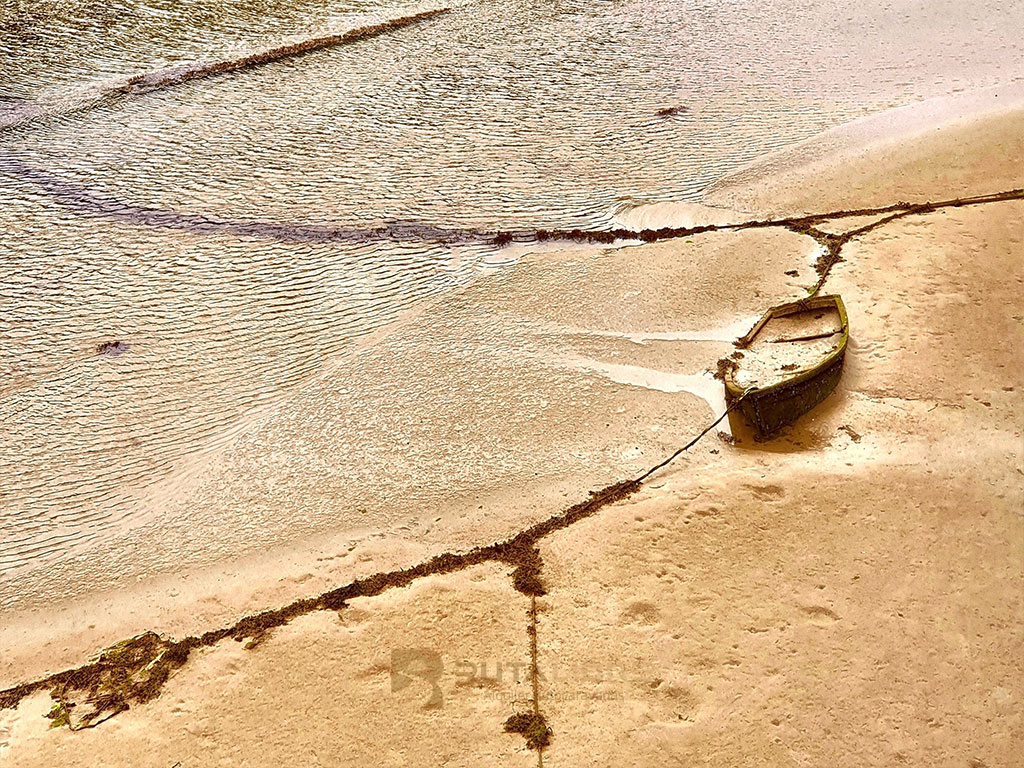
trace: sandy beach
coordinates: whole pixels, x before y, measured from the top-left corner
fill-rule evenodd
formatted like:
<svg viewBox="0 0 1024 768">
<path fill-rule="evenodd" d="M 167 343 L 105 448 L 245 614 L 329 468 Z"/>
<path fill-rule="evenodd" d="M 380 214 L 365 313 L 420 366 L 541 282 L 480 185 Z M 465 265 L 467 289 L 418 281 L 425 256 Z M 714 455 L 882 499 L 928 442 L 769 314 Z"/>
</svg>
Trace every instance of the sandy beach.
<svg viewBox="0 0 1024 768">
<path fill-rule="evenodd" d="M 817 241 L 783 226 L 713 231 L 646 244 L 510 246 L 504 252 L 519 261 L 495 291 L 484 280 L 414 310 L 293 397 L 288 407 L 224 452 L 188 487 L 189 508 L 168 511 L 184 538 L 205 504 L 231 499 L 239 524 L 289 467 L 311 483 L 364 484 L 367 501 L 385 511 L 361 532 L 330 533 L 218 562 L 140 576 L 132 583 L 72 585 L 73 569 L 26 575 L 39 599 L 6 611 L 0 631 L 0 690 L 80 667 L 103 648 L 146 631 L 174 640 L 228 628 L 244 618 L 367 580 L 338 610 L 304 610 L 267 633 L 198 644 L 152 698 L 87 729 L 52 728 L 50 685 L 0 711 L 0 762 L 16 766 L 517 765 L 888 765 L 1013 766 L 1024 746 L 1021 617 L 1024 613 L 1024 199 L 910 212 L 846 242 L 823 288 L 843 296 L 850 315 L 850 342 L 840 387 L 827 401 L 771 442 L 756 442 L 741 422 L 725 423 L 626 497 L 535 537 L 542 595 L 516 590 L 515 563 L 492 557 L 375 588 L 373 577 L 511 539 L 613 483 L 633 478 L 691 439 L 722 412 L 721 385 L 709 373 L 767 305 L 799 298 L 816 282 Z M 816 138 L 755 163 L 715 186 L 698 205 L 638 207 L 623 215 L 624 227 L 723 224 L 965 198 L 1024 188 L 1024 108 L 1011 91 L 972 114 L 951 113 L 906 127 L 897 115 Z M 503 726 L 514 713 L 543 715 L 551 740 L 540 752 Z M 823 215 L 818 229 L 841 235 L 884 217 Z M 301 438 L 293 417 L 322 411 L 325 429 Z M 474 475 L 476 452 L 505 456 L 506 469 Z M 340 439 L 365 474 L 343 477 L 334 446 Z M 381 381 L 403 381 L 390 410 L 375 411 Z M 393 438 L 388 444 L 361 437 L 370 423 Z M 137 564 L 147 559 L 144 529 L 135 531 Z M 471 410 L 457 396 L 469 390 L 476 399 Z"/>
</svg>

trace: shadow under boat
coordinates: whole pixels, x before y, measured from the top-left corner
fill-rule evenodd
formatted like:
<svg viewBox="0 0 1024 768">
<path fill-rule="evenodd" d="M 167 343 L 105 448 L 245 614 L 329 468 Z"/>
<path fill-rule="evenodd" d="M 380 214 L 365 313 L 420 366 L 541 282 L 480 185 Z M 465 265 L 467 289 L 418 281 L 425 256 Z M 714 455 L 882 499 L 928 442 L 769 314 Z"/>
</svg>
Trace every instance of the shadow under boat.
<svg viewBox="0 0 1024 768">
<path fill-rule="evenodd" d="M 768 310 L 745 336 L 738 340 L 732 364 L 723 372 L 727 402 L 740 405 L 729 416 L 734 431 L 746 431 L 736 422 L 739 410 L 755 428 L 760 438 L 769 437 L 815 407 L 832 393 L 840 380 L 849 334 L 849 325 L 845 306 L 839 295 L 824 295 L 779 305 Z M 783 335 L 771 339 L 773 328 Z"/>
</svg>

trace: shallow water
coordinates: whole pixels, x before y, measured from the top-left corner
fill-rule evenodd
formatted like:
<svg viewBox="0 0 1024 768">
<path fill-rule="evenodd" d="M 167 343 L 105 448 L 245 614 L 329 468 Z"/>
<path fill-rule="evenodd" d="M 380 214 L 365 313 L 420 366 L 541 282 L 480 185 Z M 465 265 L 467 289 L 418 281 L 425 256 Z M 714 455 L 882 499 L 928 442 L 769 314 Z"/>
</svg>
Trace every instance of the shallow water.
<svg viewBox="0 0 1024 768">
<path fill-rule="evenodd" d="M 748 3 L 683 0 L 458 3 L 450 13 L 367 39 L 141 93 L 124 90 L 127 78 L 200 63 L 232 61 L 259 51 L 444 6 L 438 4 L 273 0 L 20 0 L 0 13 L 0 373 L 0 565 L 5 577 L 72 557 L 149 519 L 156 484 L 233 440 L 404 312 L 489 274 L 516 267 L 475 231 L 502 227 L 608 227 L 623 208 L 645 201 L 698 199 L 703 188 L 756 157 L 863 114 L 915 100 L 1019 80 L 1024 13 L 1012 3 Z M 17 588 L 9 588 L 0 604 L 17 601 Z"/>
</svg>

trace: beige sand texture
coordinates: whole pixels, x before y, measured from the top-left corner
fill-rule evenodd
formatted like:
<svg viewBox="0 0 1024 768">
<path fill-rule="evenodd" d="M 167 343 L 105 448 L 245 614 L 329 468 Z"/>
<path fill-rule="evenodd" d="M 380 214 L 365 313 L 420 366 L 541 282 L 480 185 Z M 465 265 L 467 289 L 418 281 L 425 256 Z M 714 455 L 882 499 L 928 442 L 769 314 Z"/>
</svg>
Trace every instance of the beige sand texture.
<svg viewBox="0 0 1024 768">
<path fill-rule="evenodd" d="M 234 640 L 194 654 L 183 673 L 174 677 L 156 702 L 124 712 L 92 729 L 66 733 L 72 738 L 53 740 L 62 732 L 39 730 L 37 708 L 49 709 L 48 696 L 26 701 L 19 716 L 8 718 L 6 733 L 16 746 L 6 758 L 12 765 L 127 766 L 245 765 L 402 766 L 420 764 L 476 764 L 533 765 L 536 759 L 522 750 L 520 737 L 501 734 L 493 725 L 507 717 L 507 710 L 531 698 L 525 670 L 523 618 L 529 600 L 513 591 L 505 569 L 485 565 L 444 578 L 430 577 L 371 600 L 356 600 L 343 612 L 319 612 L 296 620 L 250 651 Z M 432 702 L 431 655 L 457 673 L 437 678 L 440 700 Z M 392 651 L 397 653 L 406 684 L 391 687 Z M 506 674 L 497 674 L 498 662 L 505 662 Z"/>
<path fill-rule="evenodd" d="M 721 398 L 721 384 L 701 374 L 732 347 L 728 340 L 743 331 L 719 326 L 750 323 L 770 296 L 798 297 L 812 277 L 813 241 L 775 228 L 607 251 L 578 249 L 528 258 L 495 288 L 483 280 L 442 304 L 434 305 L 291 400 L 210 466 L 197 493 L 168 494 L 168 523 L 134 533 L 136 558 L 150 566 L 152 554 L 193 531 L 216 547 L 219 536 L 260 535 L 319 506 L 337 519 L 338 533 L 199 570 L 187 569 L 155 580 L 124 583 L 140 564 L 115 560 L 105 576 L 119 576 L 111 590 L 5 617 L 0 626 L 0 687 L 76 665 L 99 648 L 154 627 L 179 637 L 222 627 L 244 615 L 280 606 L 385 569 L 410 566 L 437 554 L 501 540 L 586 496 L 588 491 L 648 468 L 709 417 L 708 403 L 673 386 L 695 380 Z M 53 581 L 70 593 L 87 588 L 105 575 L 84 566 Z M 620 383 L 624 365 L 633 378 L 648 376 L 648 387 Z M 206 512 L 236 529 L 207 531 Z M 393 528 L 373 531 L 377 510 Z M 784 274 L 795 264 L 804 268 L 803 280 Z M 365 502 L 366 524 L 356 509 Z"/>
<path fill-rule="evenodd" d="M 1022 344 L 1024 340 L 1024 203 L 1010 202 L 908 218 L 885 226 L 846 247 L 827 289 L 844 294 L 853 333 L 839 393 L 765 452 L 738 450 L 717 465 L 688 473 L 682 464 L 644 498 L 554 536 L 541 548 L 551 589 L 540 621 L 541 664 L 567 668 L 565 678 L 543 688 L 544 709 L 560 736 L 545 756 L 545 765 L 1015 765 L 1024 746 L 1021 716 L 1022 646 L 1019 629 L 1024 591 Z M 972 159 L 953 165 L 934 139 L 926 142 L 931 158 L 909 143 L 905 165 L 890 151 L 848 169 L 859 188 L 849 205 L 875 205 L 913 193 L 936 199 L 955 193 L 1024 183 L 1023 114 L 1018 112 L 960 130 L 947 137 L 956 156 L 970 146 Z M 808 208 L 815 193 L 829 206 L 848 207 L 840 192 L 850 179 L 840 167 L 830 176 L 816 176 L 773 191 L 781 209 Z M 872 165 L 878 178 L 876 194 L 868 190 Z M 587 680 L 593 668 L 606 673 L 604 680 Z"/>
<path fill-rule="evenodd" d="M 915 202 L 989 193 L 1021 186 L 1024 139 L 1019 129 L 1020 110 L 1024 107 L 1024 86 L 1000 93 L 1011 108 L 998 108 L 998 97 L 976 106 L 980 114 L 957 114 L 958 102 L 949 103 L 943 119 L 936 118 L 913 133 L 877 137 L 868 144 L 858 143 L 801 165 L 804 155 L 815 157 L 818 144 L 829 145 L 825 137 L 810 140 L 802 146 L 782 152 L 764 167 L 780 167 L 776 173 L 760 173 L 753 182 L 747 180 L 760 169 L 756 162 L 750 170 L 717 184 L 708 197 L 709 204 L 776 216 L 887 205 L 900 201 Z M 869 122 L 900 124 L 898 120 L 885 121 L 885 113 Z M 979 133 L 978 120 L 984 120 L 985 130 Z"/>
<path fill-rule="evenodd" d="M 742 432 L 734 445 L 711 436 L 632 497 L 539 542 L 548 594 L 538 600 L 539 706 L 554 734 L 541 756 L 544 766 L 667 765 L 888 765 L 1013 766 L 1024 749 L 1021 620 L 1024 591 L 1024 439 L 1024 353 L 1024 202 L 1016 201 L 909 216 L 884 225 L 847 245 L 825 288 L 845 296 L 852 331 L 844 377 L 835 395 L 772 443 L 756 443 Z M 48 696 L 39 693 L 0 715 L 0 761 L 15 766 L 536 765 L 521 737 L 501 732 L 504 719 L 530 704 L 522 666 L 529 660 L 527 598 L 512 590 L 506 567 L 489 564 L 354 601 L 350 608 L 298 618 L 249 652 L 231 639 L 197 653 L 173 676 L 160 697 L 86 731 L 47 730 Z M 720 328 L 798 294 L 814 278 L 809 238 L 776 232 L 717 233 L 610 252 L 548 253 L 526 260 L 509 285 L 515 310 L 530 323 L 506 322 L 527 340 L 521 358 L 598 377 L 582 360 L 690 375 L 712 366 L 729 344 L 656 337 L 639 346 L 634 336 Z M 1024 186 L 1024 112 L 1016 111 L 866 150 L 854 160 L 815 168 L 763 189 L 723 189 L 731 198 L 712 202 L 762 216 L 768 211 L 821 211 L 921 198 L 937 199 Z M 618 409 L 640 398 L 629 419 L 659 418 L 664 446 L 682 443 L 711 418 L 699 399 L 675 393 L 690 411 L 672 423 L 664 393 L 612 381 L 600 404 Z M 90 635 L 80 630 L 42 650 L 5 633 L 4 680 L 12 683 L 82 661 Z M 493 541 L 503 530 L 558 511 L 521 509 L 466 530 L 442 525 L 421 540 L 420 553 Z M 424 710 L 431 688 L 413 671 L 408 687 L 391 691 L 391 651 L 420 648 L 441 656 L 443 707 Z M 358 569 L 391 566 L 381 559 L 324 567 L 303 580 L 259 594 L 259 600 L 309 593 Z M 139 607 L 120 627 L 198 632 L 180 607 Z M 242 606 L 232 603 L 201 617 L 209 623 Z M 583 438 L 606 424 L 595 418 L 578 425 Z M 458 674 L 482 666 L 496 682 Z M 730 267 L 738 250 L 757 257 Z M 618 454 L 630 467 L 649 458 Z M 503 360 L 510 374 L 523 362 Z"/>
</svg>

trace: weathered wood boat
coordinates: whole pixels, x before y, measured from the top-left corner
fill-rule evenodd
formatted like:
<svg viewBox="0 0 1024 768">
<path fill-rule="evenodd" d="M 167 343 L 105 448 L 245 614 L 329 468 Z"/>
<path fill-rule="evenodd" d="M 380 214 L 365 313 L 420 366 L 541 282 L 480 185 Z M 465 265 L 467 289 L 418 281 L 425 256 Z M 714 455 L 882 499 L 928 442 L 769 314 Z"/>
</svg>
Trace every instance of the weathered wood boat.
<svg viewBox="0 0 1024 768">
<path fill-rule="evenodd" d="M 724 377 L 727 400 L 731 403 L 739 402 L 739 408 L 761 435 L 768 435 L 791 423 L 823 401 L 836 388 L 841 374 L 849 333 L 847 313 L 840 295 L 816 296 L 771 308 L 737 344 L 739 351 L 733 355 L 734 363 L 725 368 Z"/>
</svg>

